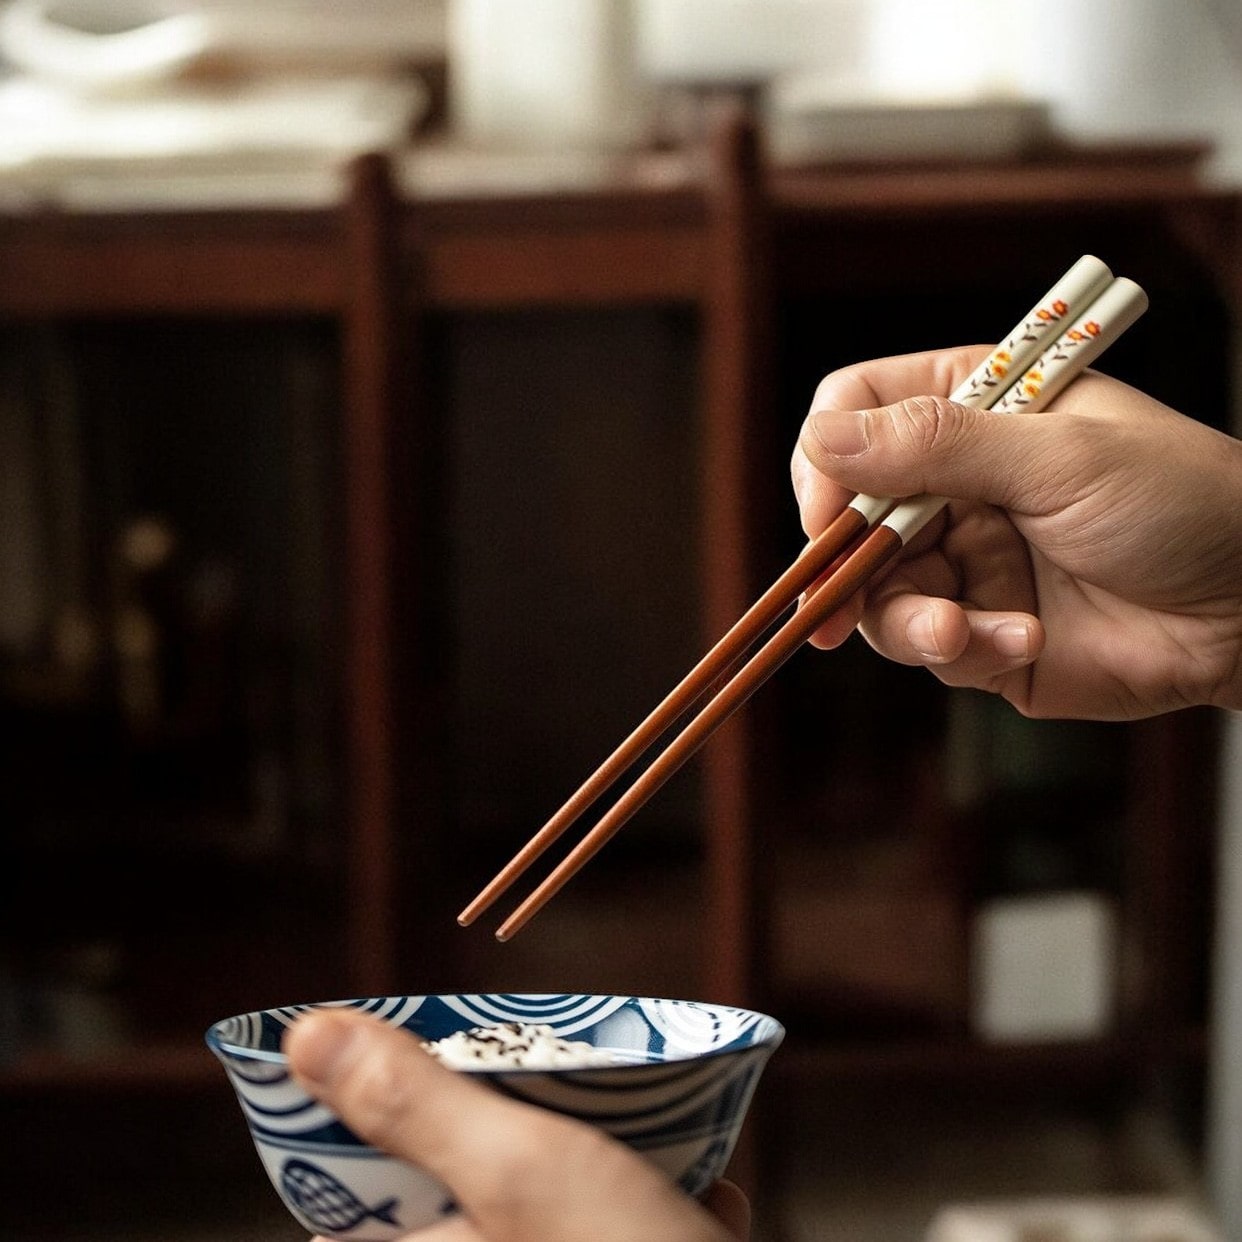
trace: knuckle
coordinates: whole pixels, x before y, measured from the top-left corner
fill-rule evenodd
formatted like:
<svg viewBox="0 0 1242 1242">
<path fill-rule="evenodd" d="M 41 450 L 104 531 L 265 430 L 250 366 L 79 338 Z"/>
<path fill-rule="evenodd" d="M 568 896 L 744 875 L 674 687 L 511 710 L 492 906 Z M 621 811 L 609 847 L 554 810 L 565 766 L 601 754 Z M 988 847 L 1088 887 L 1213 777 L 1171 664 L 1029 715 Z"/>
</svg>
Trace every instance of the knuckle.
<svg viewBox="0 0 1242 1242">
<path fill-rule="evenodd" d="M 818 383 L 814 392 L 810 408 L 815 409 L 835 404 L 836 392 L 840 382 L 841 371 L 837 370 L 826 375 Z"/>
<path fill-rule="evenodd" d="M 521 1127 L 515 1126 L 508 1140 L 514 1153 L 513 1166 L 520 1169 L 528 1168 L 532 1161 L 546 1160 L 549 1152 L 556 1152 L 563 1167 L 592 1161 L 605 1145 L 604 1136 L 601 1132 L 583 1123 L 573 1121 L 553 1113 L 533 1108 L 523 1114 Z"/>
<path fill-rule="evenodd" d="M 963 408 L 945 397 L 924 395 L 906 398 L 887 409 L 886 425 L 896 445 L 920 456 L 925 456 L 951 447 L 961 429 Z"/>
<path fill-rule="evenodd" d="M 408 1076 L 403 1073 L 396 1057 L 386 1053 L 355 1066 L 341 1088 L 342 1103 L 349 1111 L 352 1127 L 368 1140 L 382 1146 L 388 1146 L 395 1142 L 409 1124 L 418 1104 Z"/>
</svg>

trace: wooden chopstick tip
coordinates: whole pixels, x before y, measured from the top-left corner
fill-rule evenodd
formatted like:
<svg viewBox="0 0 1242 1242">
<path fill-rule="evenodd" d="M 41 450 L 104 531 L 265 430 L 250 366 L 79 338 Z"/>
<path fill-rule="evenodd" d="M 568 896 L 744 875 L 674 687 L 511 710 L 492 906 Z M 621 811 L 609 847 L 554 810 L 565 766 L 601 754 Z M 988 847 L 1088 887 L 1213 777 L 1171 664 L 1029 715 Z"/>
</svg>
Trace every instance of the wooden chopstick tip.
<svg viewBox="0 0 1242 1242">
<path fill-rule="evenodd" d="M 509 941 L 531 920 L 538 911 L 540 905 L 536 903 L 533 895 L 514 911 L 498 928 L 494 934 L 496 941 L 503 943 Z"/>
<path fill-rule="evenodd" d="M 457 924 L 464 928 L 472 925 L 494 902 L 498 895 L 494 890 L 494 885 L 489 885 L 467 904 L 457 916 Z"/>
</svg>

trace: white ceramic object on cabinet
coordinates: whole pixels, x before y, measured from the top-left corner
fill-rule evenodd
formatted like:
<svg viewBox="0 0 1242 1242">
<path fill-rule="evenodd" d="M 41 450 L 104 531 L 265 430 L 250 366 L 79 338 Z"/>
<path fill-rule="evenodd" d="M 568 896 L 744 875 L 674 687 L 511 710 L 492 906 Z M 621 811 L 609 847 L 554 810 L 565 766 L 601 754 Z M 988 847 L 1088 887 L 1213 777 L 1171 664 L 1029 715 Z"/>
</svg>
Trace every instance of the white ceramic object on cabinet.
<svg viewBox="0 0 1242 1242">
<path fill-rule="evenodd" d="M 510 150 L 617 150 L 635 145 L 646 135 L 649 113 L 647 94 L 636 62 L 632 0 L 450 0 L 447 23 L 450 120 L 459 139 L 472 146 Z"/>
</svg>

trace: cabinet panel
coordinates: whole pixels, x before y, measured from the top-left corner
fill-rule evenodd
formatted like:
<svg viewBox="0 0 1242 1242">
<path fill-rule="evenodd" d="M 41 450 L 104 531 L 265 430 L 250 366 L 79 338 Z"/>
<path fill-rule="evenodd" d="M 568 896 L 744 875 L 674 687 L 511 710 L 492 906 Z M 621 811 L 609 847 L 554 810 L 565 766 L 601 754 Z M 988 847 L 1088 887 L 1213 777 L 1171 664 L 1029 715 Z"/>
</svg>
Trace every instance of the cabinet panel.
<svg viewBox="0 0 1242 1242">
<path fill-rule="evenodd" d="M 321 321 L 130 320 L 13 327 L 4 334 L 6 438 L 22 451 L 7 456 L 3 475 L 17 520 L 10 530 L 4 651 L 4 860 L 5 1064 L 35 1046 L 82 1056 L 139 1040 L 198 1039 L 213 1018 L 282 995 L 290 1000 L 343 988 L 340 806 L 337 555 L 330 532 L 340 523 L 329 441 L 336 432 L 339 384 L 333 330 Z"/>
</svg>

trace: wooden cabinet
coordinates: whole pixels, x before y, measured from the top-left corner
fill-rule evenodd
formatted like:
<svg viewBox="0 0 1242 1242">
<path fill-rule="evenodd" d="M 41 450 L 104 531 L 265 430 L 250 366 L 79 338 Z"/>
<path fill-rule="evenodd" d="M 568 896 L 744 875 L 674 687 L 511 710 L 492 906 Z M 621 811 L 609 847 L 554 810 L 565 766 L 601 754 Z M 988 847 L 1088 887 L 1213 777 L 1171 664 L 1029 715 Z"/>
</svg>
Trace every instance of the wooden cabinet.
<svg viewBox="0 0 1242 1242">
<path fill-rule="evenodd" d="M 489 925 L 461 932 L 452 917 L 539 824 L 506 822 L 507 805 L 548 814 L 796 553 L 799 537 L 784 474 L 788 451 L 819 375 L 857 357 L 995 337 L 1077 256 L 1089 250 L 1149 288 L 1154 309 L 1103 365 L 1193 413 L 1211 420 L 1228 407 L 1237 202 L 1197 181 L 1191 151 L 1054 152 L 1021 166 L 774 171 L 764 167 L 749 124 L 733 115 L 706 151 L 638 157 L 576 186 L 477 185 L 475 165 L 434 149 L 360 161 L 339 211 L 12 217 L 0 222 L 0 313 L 12 331 L 59 324 L 95 354 L 96 401 L 118 403 L 136 366 L 158 379 L 160 333 L 198 360 L 158 386 L 169 420 L 213 418 L 200 398 L 179 407 L 177 392 L 211 387 L 267 332 L 286 404 L 269 458 L 300 473 L 260 540 L 274 565 L 303 567 L 296 623 L 287 577 L 249 576 L 246 587 L 271 606 L 285 658 L 303 637 L 314 653 L 267 688 L 302 702 L 330 783 L 312 815 L 271 851 L 248 839 L 254 787 L 225 807 L 224 842 L 206 836 L 206 857 L 130 831 L 122 849 L 84 847 L 81 807 L 56 836 L 37 787 L 6 835 L 18 881 L 4 932 L 5 958 L 54 945 L 63 914 L 47 917 L 64 876 L 83 911 L 100 877 L 129 910 L 128 942 L 161 945 L 144 984 L 161 1021 L 135 1025 L 142 1058 L 19 1045 L 0 1056 L 0 1088 L 17 1093 L 74 1083 L 217 1082 L 200 1031 L 224 1009 L 399 990 L 651 987 L 764 1006 L 791 1019 L 791 1039 L 772 1076 L 1016 1072 L 1073 1065 L 1115 1076 L 1195 1060 L 1202 1052 L 1214 721 L 1199 713 L 1090 733 L 1100 777 L 1055 792 L 1117 851 L 1108 880 L 1122 917 L 1118 1022 L 1090 1045 L 984 1046 L 970 1034 L 968 932 L 992 845 L 1018 814 L 988 779 L 962 796 L 951 697 L 924 674 L 883 666 L 855 643 L 832 655 L 805 651 L 712 740 L 699 761 L 510 946 L 491 943 Z M 82 755 L 55 719 L 43 739 L 46 789 L 77 779 Z M 232 491 L 228 460 L 203 457 L 199 485 Z M 501 755 L 488 732 L 524 749 Z M 155 779 L 159 748 L 139 755 Z"/>
<path fill-rule="evenodd" d="M 366 433 L 385 390 L 390 311 L 381 302 L 377 240 L 390 235 L 377 216 L 376 163 L 364 161 L 342 211 L 233 216 L 19 216 L 2 223 L 0 281 L 8 356 L 10 433 L 25 400 L 34 435 L 19 481 L 38 486 L 57 547 L 41 580 L 51 639 L 7 663 L 5 709 L 14 743 L 7 753 L 13 810 L 5 825 L 5 961 L 13 971 L 0 1077 L 14 1091 L 78 1082 L 146 1083 L 214 1078 L 200 1043 L 205 1006 L 230 1005 L 282 985 L 294 991 L 378 979 L 384 958 L 370 899 L 352 917 L 333 877 L 356 872 L 361 857 L 340 822 L 362 831 L 383 812 L 382 754 L 369 737 L 354 740 L 352 775 L 337 763 L 345 690 L 361 685 L 372 693 L 362 728 L 384 719 L 372 652 L 387 651 L 385 602 L 367 591 L 359 561 L 384 546 L 386 525 L 373 516 L 383 492 L 355 486 L 368 467 Z M 322 503 L 337 490 L 332 441 L 346 427 L 348 505 Z M 349 599 L 347 645 L 330 600 Z M 325 773 L 290 781 L 296 765 L 323 764 Z M 358 554 L 334 552 L 341 523 Z M 349 596 L 328 580 L 339 575 L 365 588 Z"/>
</svg>

